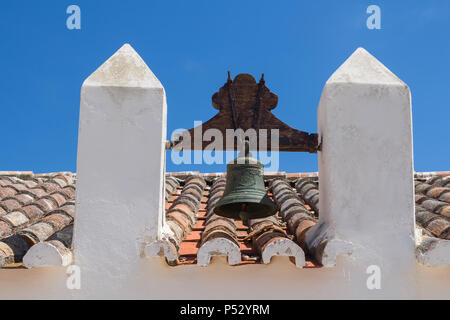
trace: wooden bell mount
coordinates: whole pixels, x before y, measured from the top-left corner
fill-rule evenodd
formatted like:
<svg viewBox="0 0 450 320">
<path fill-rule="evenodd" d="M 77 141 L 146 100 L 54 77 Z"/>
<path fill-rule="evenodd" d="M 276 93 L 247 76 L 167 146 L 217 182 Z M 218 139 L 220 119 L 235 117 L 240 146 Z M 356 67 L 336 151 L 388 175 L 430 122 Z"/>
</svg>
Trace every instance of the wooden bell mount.
<svg viewBox="0 0 450 320">
<path fill-rule="evenodd" d="M 245 131 L 249 129 L 255 129 L 257 134 L 259 129 L 267 129 L 267 142 L 262 144 L 268 146 L 264 149 L 258 147 L 258 150 L 271 150 L 271 129 L 279 129 L 279 151 L 300 151 L 316 153 L 318 149 L 318 137 L 316 133 L 311 134 L 303 131 L 292 128 L 277 118 L 271 111 L 277 106 L 278 100 L 278 96 L 270 91 L 265 85 L 264 74 L 262 76 L 258 84 L 251 74 L 239 74 L 232 81 L 229 71 L 227 82 L 212 97 L 212 106 L 219 111 L 217 115 L 201 125 L 201 131 L 204 132 L 209 129 L 216 129 L 220 131 L 225 138 L 226 134 L 226 129 L 241 129 Z M 203 141 L 196 147 L 192 138 L 190 146 L 183 143 L 183 149 L 205 149 L 212 141 Z M 223 144 L 219 150 L 238 150 L 237 140 L 232 147 L 227 146 L 224 138 Z M 198 132 L 199 126 L 188 130 L 190 137 L 194 137 L 194 131 Z M 174 141 L 174 146 L 181 143 L 182 135 L 179 140 Z M 262 145 L 257 140 L 257 147 Z"/>
</svg>

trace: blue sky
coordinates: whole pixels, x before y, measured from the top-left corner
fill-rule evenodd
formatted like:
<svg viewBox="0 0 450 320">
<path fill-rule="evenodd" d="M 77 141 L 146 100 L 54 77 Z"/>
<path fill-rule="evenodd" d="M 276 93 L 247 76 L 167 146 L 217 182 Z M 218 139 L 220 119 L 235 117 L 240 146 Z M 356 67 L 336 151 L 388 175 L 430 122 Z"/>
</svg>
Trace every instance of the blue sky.
<svg viewBox="0 0 450 320">
<path fill-rule="evenodd" d="M 258 78 L 264 71 L 267 85 L 280 99 L 274 114 L 291 126 L 309 132 L 317 132 L 316 111 L 323 86 L 327 79 L 358 46 L 364 47 L 409 85 L 412 92 L 415 171 L 437 171 L 450 170 L 449 126 L 450 72 L 450 2 L 441 0 L 417 1 L 241 1 L 234 0 L 220 1 L 67 1 L 50 1 L 2 1 L 0 8 L 0 37 L 2 41 L 0 63 L 2 74 L 0 78 L 1 142 L 0 170 L 32 170 L 36 172 L 76 171 L 76 157 L 80 88 L 83 80 L 125 43 L 130 43 L 146 62 L 165 87 L 168 101 L 168 136 L 175 128 L 192 128 L 194 120 L 208 120 L 217 112 L 211 105 L 211 96 L 226 81 L 226 71 L 231 70 L 232 74 L 249 73 Z M 305 153 L 281 153 L 279 171 L 302 172 L 317 170 L 317 156 Z M 168 154 L 167 171 L 199 170 L 205 172 L 225 171 L 225 165 L 173 165 Z M 81 30 L 67 30 L 66 25 L 66 8 L 73 3 L 81 8 Z M 369 30 L 366 26 L 366 8 L 373 3 L 381 8 L 381 30 Z"/>
</svg>

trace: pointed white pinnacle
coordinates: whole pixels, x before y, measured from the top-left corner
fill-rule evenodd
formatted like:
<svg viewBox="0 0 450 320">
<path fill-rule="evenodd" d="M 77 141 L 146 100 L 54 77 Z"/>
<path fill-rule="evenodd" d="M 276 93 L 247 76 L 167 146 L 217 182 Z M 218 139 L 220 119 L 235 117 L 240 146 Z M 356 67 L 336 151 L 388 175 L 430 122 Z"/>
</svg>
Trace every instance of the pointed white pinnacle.
<svg viewBox="0 0 450 320">
<path fill-rule="evenodd" d="M 83 86 L 102 86 L 127 87 L 162 88 L 162 85 L 137 52 L 128 44 L 125 44 L 116 52 L 93 73 L 85 80 Z"/>
<path fill-rule="evenodd" d="M 385 85 L 398 84 L 404 86 L 405 84 L 386 67 L 372 55 L 363 48 L 360 47 L 334 72 L 327 82 L 327 84 L 332 83 L 352 83 L 375 84 L 381 84 Z"/>
</svg>

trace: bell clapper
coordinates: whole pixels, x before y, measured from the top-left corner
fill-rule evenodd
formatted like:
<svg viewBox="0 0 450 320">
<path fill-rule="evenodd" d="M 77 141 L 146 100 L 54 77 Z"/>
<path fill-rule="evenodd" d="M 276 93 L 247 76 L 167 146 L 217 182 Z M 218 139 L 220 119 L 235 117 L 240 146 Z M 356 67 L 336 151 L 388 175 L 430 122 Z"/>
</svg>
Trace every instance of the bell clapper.
<svg viewBox="0 0 450 320">
<path fill-rule="evenodd" d="M 247 203 L 242 203 L 241 208 L 241 212 L 240 210 L 239 216 L 242 221 L 243 225 L 248 226 L 248 218 L 247 207 Z"/>
</svg>

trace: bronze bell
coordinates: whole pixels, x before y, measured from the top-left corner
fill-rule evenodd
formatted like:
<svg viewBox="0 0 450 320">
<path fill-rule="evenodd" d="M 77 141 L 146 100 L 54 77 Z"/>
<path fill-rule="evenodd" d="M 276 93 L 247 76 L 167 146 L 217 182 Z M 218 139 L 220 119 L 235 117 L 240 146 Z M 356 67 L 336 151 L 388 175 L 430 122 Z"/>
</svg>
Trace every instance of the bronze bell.
<svg viewBox="0 0 450 320">
<path fill-rule="evenodd" d="M 275 214 L 277 209 L 273 201 L 268 197 L 263 178 L 263 164 L 251 156 L 248 141 L 245 141 L 244 153 L 240 152 L 237 158 L 227 164 L 227 174 L 225 191 L 222 197 L 217 203 L 214 209 L 214 213 L 220 216 L 246 221 L 253 219 L 267 217 Z"/>
</svg>

